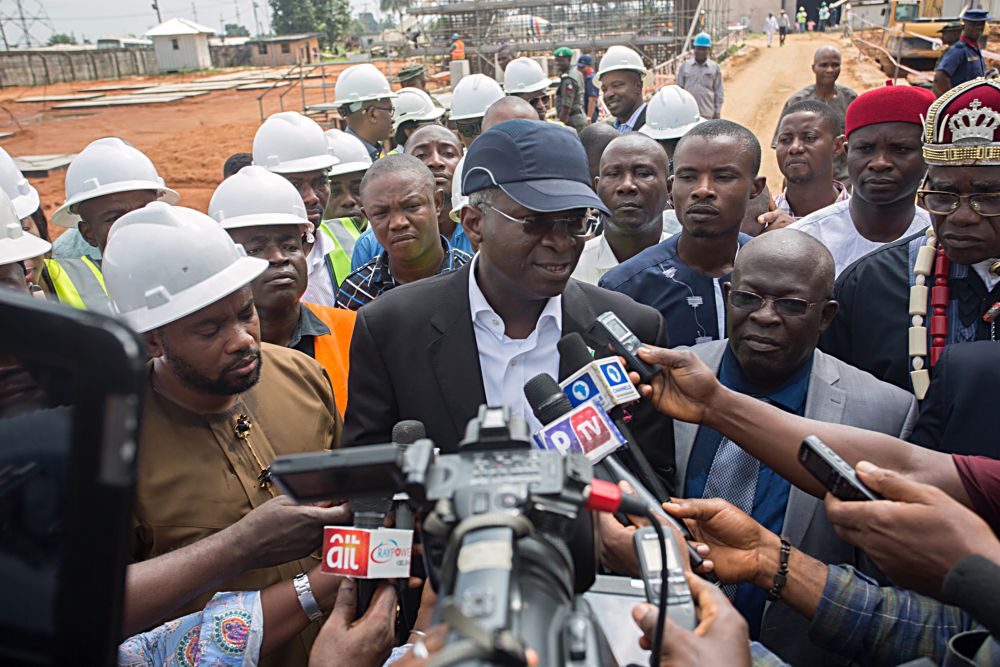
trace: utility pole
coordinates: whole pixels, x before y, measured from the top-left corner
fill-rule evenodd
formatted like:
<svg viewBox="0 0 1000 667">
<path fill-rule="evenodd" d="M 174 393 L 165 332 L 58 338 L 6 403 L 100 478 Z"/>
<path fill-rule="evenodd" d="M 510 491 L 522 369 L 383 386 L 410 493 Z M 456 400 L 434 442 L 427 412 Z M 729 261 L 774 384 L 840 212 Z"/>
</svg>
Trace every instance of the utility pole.
<svg viewBox="0 0 1000 667">
<path fill-rule="evenodd" d="M 226 34 L 224 19 L 223 13 L 222 15 L 221 11 L 219 16 L 220 22 L 220 36 L 224 42 Z"/>
<path fill-rule="evenodd" d="M 196 4 L 195 2 L 192 2 L 191 5 L 194 21 L 197 22 L 198 20 L 198 16 Z"/>
<path fill-rule="evenodd" d="M 255 26 L 256 32 L 256 36 L 259 37 L 261 36 L 261 30 L 260 23 L 258 19 L 257 8 L 258 10 L 258 4 L 256 0 L 253 0 L 252 6 Z"/>
<path fill-rule="evenodd" d="M 32 46 L 32 42 L 30 34 L 28 30 L 27 18 L 25 16 L 21 0 L 17 0 L 16 3 L 19 20 L 21 24 L 23 33 L 24 45 L 29 48 Z"/>
<path fill-rule="evenodd" d="M 151 7 L 156 12 L 157 18 L 158 23 L 163 23 L 159 5 L 157 0 L 153 0 Z"/>
<path fill-rule="evenodd" d="M 239 0 L 233 0 L 234 5 L 235 9 L 236 19 L 237 24 L 242 24 L 239 4 Z"/>
<path fill-rule="evenodd" d="M 10 46 L 7 39 L 6 32 L 3 25 L 3 17 L 0 17 L 0 36 L 2 36 L 2 40 L 4 45 L 5 50 L 10 50 Z"/>
</svg>

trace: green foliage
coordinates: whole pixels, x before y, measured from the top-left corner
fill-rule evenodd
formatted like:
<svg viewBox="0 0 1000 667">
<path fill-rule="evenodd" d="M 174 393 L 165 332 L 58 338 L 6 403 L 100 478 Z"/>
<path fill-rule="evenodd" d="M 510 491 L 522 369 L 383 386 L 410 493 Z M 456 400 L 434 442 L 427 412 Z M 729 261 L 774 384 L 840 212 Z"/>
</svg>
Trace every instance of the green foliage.
<svg viewBox="0 0 1000 667">
<path fill-rule="evenodd" d="M 74 36 L 63 33 L 55 33 L 49 38 L 48 43 L 49 46 L 63 44 L 78 44 L 77 40 Z"/>
<path fill-rule="evenodd" d="M 291 34 L 316 32 L 321 34 L 320 41 L 324 48 L 329 48 L 339 42 L 343 42 L 350 33 L 351 20 L 350 0 L 269 0 L 272 12 L 272 24 L 275 34 Z"/>
<path fill-rule="evenodd" d="M 250 37 L 250 31 L 245 26 L 237 24 L 229 23 L 224 26 L 226 37 Z"/>
</svg>

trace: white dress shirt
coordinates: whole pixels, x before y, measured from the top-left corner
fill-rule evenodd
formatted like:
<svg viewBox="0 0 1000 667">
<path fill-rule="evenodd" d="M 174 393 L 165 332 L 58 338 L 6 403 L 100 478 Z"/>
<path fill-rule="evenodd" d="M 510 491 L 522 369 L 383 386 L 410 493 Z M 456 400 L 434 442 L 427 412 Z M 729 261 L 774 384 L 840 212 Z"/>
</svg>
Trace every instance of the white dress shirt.
<svg viewBox="0 0 1000 667">
<path fill-rule="evenodd" d="M 600 235 L 587 241 L 572 275 L 573 278 L 596 286 L 603 275 L 620 264 L 609 244 L 605 235 Z M 664 229 L 661 234 L 660 241 L 664 240 L 673 234 Z"/>
<path fill-rule="evenodd" d="M 331 279 L 331 272 L 326 263 L 326 255 L 334 249 L 334 242 L 323 231 L 316 229 L 313 233 L 315 240 L 314 245 L 307 256 L 308 280 L 307 288 L 300 300 L 328 307 L 335 307 L 337 290 Z"/>
<path fill-rule="evenodd" d="M 476 279 L 476 268 L 479 257 L 475 256 L 469 275 L 469 300 L 487 405 L 508 407 L 512 413 L 525 418 L 532 432 L 539 430 L 542 425 L 534 416 L 524 394 L 523 387 L 531 379 L 540 373 L 547 373 L 558 380 L 559 362 L 557 344 L 562 335 L 562 319 L 561 294 L 549 299 L 539 317 L 534 330 L 526 339 L 512 339 L 505 334 L 505 323 L 489 304 Z"/>
<path fill-rule="evenodd" d="M 833 256 L 835 263 L 835 272 L 837 276 L 852 263 L 863 256 L 883 246 L 885 244 L 866 239 L 857 230 L 853 222 L 850 211 L 850 199 L 848 198 L 814 212 L 789 225 L 788 228 L 797 229 L 812 236 L 824 244 Z M 907 230 L 902 233 L 899 238 L 911 235 L 930 225 L 930 218 L 926 210 L 916 207 L 914 216 Z"/>
</svg>

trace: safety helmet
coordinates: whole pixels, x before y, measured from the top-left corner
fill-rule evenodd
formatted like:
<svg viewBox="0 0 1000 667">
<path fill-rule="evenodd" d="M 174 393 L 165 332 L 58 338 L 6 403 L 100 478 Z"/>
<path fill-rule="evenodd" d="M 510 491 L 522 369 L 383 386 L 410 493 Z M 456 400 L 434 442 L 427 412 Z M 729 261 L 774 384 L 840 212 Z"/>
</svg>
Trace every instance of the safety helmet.
<svg viewBox="0 0 1000 667">
<path fill-rule="evenodd" d="M 405 87 L 397 91 L 397 98 L 394 103 L 393 122 L 393 132 L 405 121 L 432 121 L 441 117 L 446 112 L 443 108 L 436 105 L 430 95 L 421 89 L 410 87 Z"/>
<path fill-rule="evenodd" d="M 214 192 L 208 207 L 208 214 L 222 225 L 224 229 L 271 225 L 293 224 L 301 226 L 303 233 L 313 232 L 313 225 L 309 221 L 305 205 L 296 188 L 286 179 L 259 166 L 252 165 L 246 167 L 223 181 Z"/>
<path fill-rule="evenodd" d="M 452 186 L 451 201 L 452 207 L 449 216 L 453 222 L 460 222 L 460 217 L 461 211 L 465 206 L 469 204 L 469 197 L 461 193 L 462 176 L 464 168 L 464 164 L 465 156 L 463 155 L 455 169 L 452 181 Z"/>
<path fill-rule="evenodd" d="M 108 137 L 93 141 L 79 154 L 75 157 L 68 167 L 65 179 L 66 201 L 52 214 L 51 223 L 63 227 L 76 227 L 81 218 L 73 210 L 79 203 L 102 196 L 124 192 L 150 190 L 155 191 L 158 199 L 172 205 L 181 199 L 177 192 L 166 187 L 153 164 L 146 155 L 118 137 Z"/>
<path fill-rule="evenodd" d="M 482 117 L 493 103 L 504 97 L 504 91 L 496 81 L 483 74 L 472 74 L 461 79 L 454 89 L 452 96 L 450 120 L 466 120 Z"/>
<path fill-rule="evenodd" d="M 706 32 L 702 32 L 695 36 L 693 43 L 693 46 L 698 47 L 712 47 L 712 40 L 710 35 Z"/>
<path fill-rule="evenodd" d="M 391 89 L 389 81 L 381 71 L 370 63 L 352 65 L 339 74 L 335 84 L 335 104 L 339 106 L 344 105 L 350 105 L 350 113 L 360 110 L 363 102 L 372 100 L 385 99 L 395 99 L 396 95 Z"/>
<path fill-rule="evenodd" d="M 536 60 L 526 57 L 519 57 L 508 64 L 504 71 L 504 92 L 509 95 L 533 93 L 545 90 L 551 85 L 551 81 Z"/>
<path fill-rule="evenodd" d="M 274 114 L 268 117 L 256 132 L 252 146 L 253 163 L 275 173 L 282 174 L 296 173 L 327 169 L 339 161 L 329 152 L 322 128 L 313 120 L 297 112 L 289 111 Z"/>
<path fill-rule="evenodd" d="M 645 125 L 638 131 L 656 140 L 675 139 L 680 138 L 689 130 L 704 120 L 700 115 L 697 101 L 687 90 L 675 85 L 670 85 L 659 90 L 647 104 Z"/>
<path fill-rule="evenodd" d="M 340 161 L 328 170 L 331 177 L 349 173 L 366 171 L 373 163 L 369 153 L 360 139 L 340 129 L 335 128 L 325 131 L 329 151 Z"/>
<path fill-rule="evenodd" d="M 452 40 L 456 40 L 459 39 L 459 34 L 457 33 L 453 33 L 451 38 Z"/>
<path fill-rule="evenodd" d="M 647 70 L 640 54 L 631 48 L 621 45 L 610 46 L 599 62 L 597 73 L 595 77 L 598 81 L 604 74 L 612 71 L 627 70 L 634 71 L 640 74 L 640 76 L 645 76 Z"/>
<path fill-rule="evenodd" d="M 10 199 L 20 219 L 26 218 L 35 212 L 40 207 L 40 199 L 37 191 L 23 175 L 12 158 L 4 149 L 0 148 L 0 188 Z"/>
<path fill-rule="evenodd" d="M 141 334 L 178 320 L 220 300 L 250 283 L 268 267 L 265 259 L 247 257 L 242 246 L 236 245 L 225 230 L 212 218 L 192 209 L 154 202 L 142 208 L 123 215 L 112 227 L 102 261 L 102 272 L 109 297 L 115 310 L 128 325 Z"/>
<path fill-rule="evenodd" d="M 50 251 L 51 247 L 50 243 L 30 233 L 23 230 L 20 221 L 23 216 L 19 216 L 12 202 L 5 192 L 0 191 L 0 265 L 9 264 L 40 256 Z"/>
</svg>

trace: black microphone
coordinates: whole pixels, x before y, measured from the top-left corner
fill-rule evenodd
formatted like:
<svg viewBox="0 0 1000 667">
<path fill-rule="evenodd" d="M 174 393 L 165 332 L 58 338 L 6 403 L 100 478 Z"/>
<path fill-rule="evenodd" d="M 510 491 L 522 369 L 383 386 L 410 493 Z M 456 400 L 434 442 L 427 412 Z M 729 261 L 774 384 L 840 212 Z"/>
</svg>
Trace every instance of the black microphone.
<svg viewBox="0 0 1000 667">
<path fill-rule="evenodd" d="M 426 437 L 426 430 L 424 425 L 421 421 L 409 419 L 399 421 L 392 429 L 391 437 L 394 444 L 403 444 L 408 445 Z"/>
<path fill-rule="evenodd" d="M 607 411 L 617 427 L 627 441 L 627 446 L 622 452 L 638 475 L 645 487 L 651 490 L 659 502 L 669 502 L 669 496 L 664 485 L 641 448 L 635 440 L 624 419 L 624 410 L 619 406 L 614 406 Z M 583 338 L 578 332 L 572 332 L 562 337 L 557 344 L 563 366 L 572 369 L 571 374 L 591 363 L 593 359 Z"/>
<path fill-rule="evenodd" d="M 994 638 L 1000 638 L 1000 566 L 985 557 L 978 555 L 970 555 L 959 561 L 948 573 L 943 581 L 942 592 L 945 600 L 960 607 L 990 631 Z"/>
</svg>

